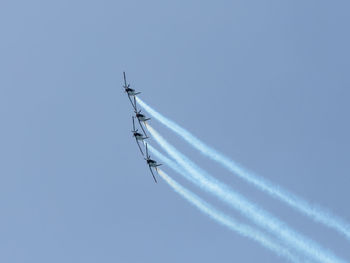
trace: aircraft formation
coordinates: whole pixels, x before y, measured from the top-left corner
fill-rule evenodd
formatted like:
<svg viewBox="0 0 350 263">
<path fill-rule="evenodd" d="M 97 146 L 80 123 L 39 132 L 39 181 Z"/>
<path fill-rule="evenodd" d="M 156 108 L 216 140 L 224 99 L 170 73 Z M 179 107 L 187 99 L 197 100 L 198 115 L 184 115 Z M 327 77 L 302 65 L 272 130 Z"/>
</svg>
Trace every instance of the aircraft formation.
<svg viewBox="0 0 350 263">
<path fill-rule="evenodd" d="M 158 164 L 156 160 L 151 159 L 151 157 L 148 152 L 148 148 L 147 143 L 145 140 L 149 139 L 146 132 L 146 122 L 150 120 L 150 118 L 148 118 L 137 109 L 136 98 L 134 97 L 142 92 L 135 91 L 135 89 L 130 88 L 130 84 L 127 84 L 125 71 L 123 72 L 124 82 L 123 88 L 125 93 L 126 93 L 135 113 L 135 116 L 132 116 L 132 125 L 133 130 L 131 131 L 140 151 L 148 166 L 156 184 L 157 181 L 152 169 L 153 167 L 158 173 L 158 167 L 163 164 Z M 141 128 L 142 132 L 137 129 L 135 123 L 135 118 L 137 119 L 138 123 Z M 144 148 L 146 155 L 145 155 L 140 143 L 141 142 Z"/>
</svg>

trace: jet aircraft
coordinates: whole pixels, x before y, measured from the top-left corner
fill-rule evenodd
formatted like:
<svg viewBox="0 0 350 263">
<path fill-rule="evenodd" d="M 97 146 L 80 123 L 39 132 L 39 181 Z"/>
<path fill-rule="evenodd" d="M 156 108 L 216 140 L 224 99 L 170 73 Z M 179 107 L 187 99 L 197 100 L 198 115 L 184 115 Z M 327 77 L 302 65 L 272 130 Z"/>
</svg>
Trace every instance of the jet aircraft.
<svg viewBox="0 0 350 263">
<path fill-rule="evenodd" d="M 123 71 L 124 81 L 124 85 L 123 87 L 128 96 L 129 99 L 134 109 L 135 109 L 135 107 L 131 99 L 131 97 L 133 97 L 141 93 L 142 92 L 136 92 L 135 89 L 130 88 L 130 84 L 127 84 L 126 77 L 125 71 L 124 73 Z"/>
<path fill-rule="evenodd" d="M 143 113 L 142 115 L 141 110 L 137 110 L 136 99 L 134 96 L 134 110 L 136 118 L 137 118 L 141 128 L 142 128 L 143 131 L 146 136 L 147 136 L 147 133 L 145 131 L 141 122 L 145 122 L 151 119 L 152 118 L 147 118 Z"/>
<path fill-rule="evenodd" d="M 144 158 L 146 161 L 148 165 L 153 177 L 155 182 L 157 183 L 157 181 L 154 174 L 152 170 L 152 168 L 155 168 L 158 173 L 158 167 L 162 165 L 163 164 L 157 164 L 157 162 L 156 161 L 151 159 L 150 154 L 149 156 L 148 151 L 147 142 L 146 144 L 146 157 L 148 158 Z"/>
<path fill-rule="evenodd" d="M 135 129 L 134 116 L 132 116 L 133 126 L 133 130 L 131 132 L 133 133 L 133 137 L 134 137 L 139 148 L 142 154 L 143 156 L 144 154 L 140 146 L 139 141 L 142 141 L 149 138 L 138 132 L 138 129 Z"/>
</svg>

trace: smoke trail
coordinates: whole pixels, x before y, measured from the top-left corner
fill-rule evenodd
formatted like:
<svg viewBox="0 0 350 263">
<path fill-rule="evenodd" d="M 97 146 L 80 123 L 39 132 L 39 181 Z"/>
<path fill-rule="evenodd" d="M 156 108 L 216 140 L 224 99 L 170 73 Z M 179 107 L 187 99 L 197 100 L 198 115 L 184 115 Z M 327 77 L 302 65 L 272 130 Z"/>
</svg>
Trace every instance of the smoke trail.
<svg viewBox="0 0 350 263">
<path fill-rule="evenodd" d="M 269 231 L 273 233 L 289 245 L 298 250 L 306 255 L 322 262 L 345 262 L 331 253 L 326 251 L 314 242 L 301 235 L 296 233 L 288 226 L 279 220 L 258 207 L 239 194 L 234 192 L 228 187 L 214 178 L 205 171 L 201 169 L 197 166 L 185 156 L 179 152 L 176 148 L 171 145 L 162 137 L 147 123 L 147 128 L 159 145 L 183 167 L 191 176 L 185 176 L 185 178 L 196 184 L 206 191 L 216 196 L 230 205 L 258 225 L 265 228 Z M 170 162 L 166 164 L 173 168 Z"/>
<path fill-rule="evenodd" d="M 259 243 L 264 247 L 270 250 L 279 256 L 283 256 L 292 262 L 299 263 L 299 259 L 292 254 L 286 249 L 278 244 L 263 233 L 247 225 L 240 223 L 217 210 L 194 194 L 179 184 L 171 178 L 164 172 L 162 170 L 158 169 L 159 174 L 169 185 L 172 189 L 197 208 L 202 212 L 210 217 L 217 222 L 227 227 L 231 230 L 243 236 L 254 240 Z"/>
<path fill-rule="evenodd" d="M 240 177 L 252 184 L 261 190 L 282 201 L 298 211 L 310 217 L 315 221 L 335 230 L 344 235 L 346 238 L 350 240 L 350 224 L 343 219 L 317 206 L 311 204 L 299 197 L 289 192 L 281 187 L 270 182 L 244 169 L 238 164 L 201 141 L 189 132 L 174 122 L 165 117 L 138 98 L 136 98 L 137 102 L 151 115 L 167 127 L 179 135 L 192 146 L 198 150 L 204 155 L 212 159 Z"/>
</svg>

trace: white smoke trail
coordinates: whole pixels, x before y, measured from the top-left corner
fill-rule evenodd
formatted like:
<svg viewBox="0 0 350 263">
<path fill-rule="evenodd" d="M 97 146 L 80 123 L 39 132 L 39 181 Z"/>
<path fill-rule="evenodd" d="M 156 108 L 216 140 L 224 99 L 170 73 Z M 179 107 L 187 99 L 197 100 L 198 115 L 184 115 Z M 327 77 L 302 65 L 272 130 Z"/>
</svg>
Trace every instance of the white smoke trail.
<svg viewBox="0 0 350 263">
<path fill-rule="evenodd" d="M 281 187 L 270 182 L 244 169 L 238 164 L 201 141 L 189 132 L 164 116 L 149 106 L 139 98 L 136 98 L 137 102 L 153 117 L 159 121 L 164 125 L 179 135 L 192 146 L 202 153 L 204 155 L 219 163 L 230 171 L 234 173 L 241 178 L 252 184 L 261 190 L 282 201 L 303 214 L 308 216 L 316 222 L 321 223 L 328 227 L 333 229 L 344 235 L 350 241 L 350 224 L 343 219 L 318 206 L 313 205 L 301 198 L 289 192 Z"/>
<path fill-rule="evenodd" d="M 231 230 L 245 237 L 252 239 L 260 244 L 264 247 L 270 250 L 279 256 L 283 256 L 290 261 L 296 263 L 301 261 L 289 251 L 270 238 L 260 231 L 253 228 L 245 224 L 240 223 L 234 219 L 217 210 L 209 204 L 182 186 L 170 177 L 164 172 L 162 170 L 158 169 L 159 174 L 169 185 L 172 189 L 193 205 L 202 212 L 217 222 L 225 226 Z"/>
<path fill-rule="evenodd" d="M 181 167 L 188 172 L 192 176 L 185 176 L 185 178 L 196 184 L 206 191 L 216 196 L 221 200 L 230 205 L 258 225 L 268 230 L 282 240 L 289 246 L 316 260 L 323 262 L 333 263 L 337 262 L 339 263 L 344 261 L 338 258 L 330 252 L 321 247 L 313 241 L 308 239 L 292 230 L 291 228 L 279 220 L 253 204 L 245 198 L 232 190 L 224 184 L 214 178 L 205 171 L 201 169 L 171 145 L 148 124 L 147 125 L 148 130 L 157 142 L 168 154 L 174 158 Z M 171 167 L 172 167 L 170 163 L 166 163 Z"/>
</svg>

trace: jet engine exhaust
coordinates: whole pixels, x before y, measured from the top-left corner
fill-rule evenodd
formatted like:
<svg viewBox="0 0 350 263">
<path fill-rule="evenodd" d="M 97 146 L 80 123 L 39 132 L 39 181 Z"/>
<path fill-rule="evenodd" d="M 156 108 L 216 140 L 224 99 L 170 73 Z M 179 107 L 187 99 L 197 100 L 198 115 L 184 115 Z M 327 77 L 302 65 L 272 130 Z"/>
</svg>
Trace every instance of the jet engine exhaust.
<svg viewBox="0 0 350 263">
<path fill-rule="evenodd" d="M 277 218 L 255 205 L 245 198 L 214 178 L 191 161 L 170 144 L 148 124 L 147 127 L 151 135 L 156 141 L 170 156 L 174 158 L 181 167 L 186 172 L 181 174 L 187 179 L 209 193 L 214 195 L 237 210 L 243 215 L 258 225 L 266 229 L 284 242 L 289 247 L 299 251 L 305 255 L 318 261 L 331 263 L 332 262 L 345 262 L 338 258 L 330 252 L 321 247 L 313 241 L 297 233 L 284 223 Z M 162 161 L 164 162 L 172 168 L 175 166 L 164 158 Z"/>
<path fill-rule="evenodd" d="M 203 213 L 205 214 L 218 223 L 239 234 L 245 237 L 252 239 L 257 242 L 264 247 L 270 250 L 279 256 L 283 256 L 290 261 L 296 263 L 300 262 L 300 260 L 288 250 L 280 245 L 276 242 L 260 231 L 251 227 L 248 225 L 240 223 L 231 217 L 229 217 L 225 214 L 217 210 L 209 204 L 182 186 L 170 177 L 164 172 L 160 169 L 158 169 L 158 174 L 171 188 Z"/>
<path fill-rule="evenodd" d="M 135 98 L 139 104 L 144 109 L 154 118 L 181 137 L 193 147 L 207 157 L 217 162 L 230 171 L 262 191 L 283 202 L 303 214 L 309 217 L 315 221 L 335 230 L 345 236 L 350 242 L 350 224 L 338 216 L 333 214 L 325 209 L 318 206 L 319 205 L 314 205 L 279 186 L 242 168 L 239 164 L 207 145 L 189 132 L 174 122 L 170 120 L 145 103 L 139 98 Z"/>
</svg>

